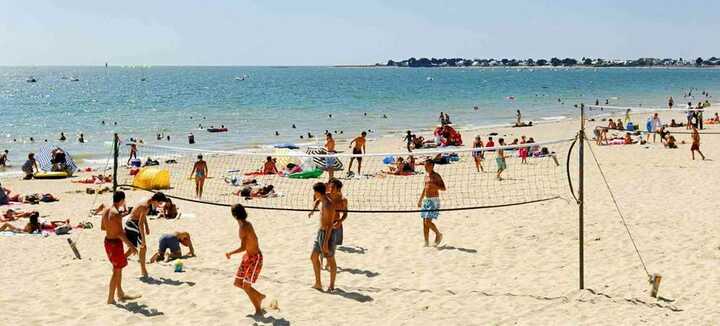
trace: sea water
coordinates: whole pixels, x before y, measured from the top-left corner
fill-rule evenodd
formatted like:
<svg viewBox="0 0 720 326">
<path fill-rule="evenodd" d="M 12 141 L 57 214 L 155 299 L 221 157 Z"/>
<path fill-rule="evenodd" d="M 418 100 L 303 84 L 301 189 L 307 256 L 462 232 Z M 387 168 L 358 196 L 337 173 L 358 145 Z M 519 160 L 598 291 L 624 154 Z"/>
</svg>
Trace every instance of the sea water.
<svg viewBox="0 0 720 326">
<path fill-rule="evenodd" d="M 0 150 L 9 149 L 12 165 L 19 166 L 28 152 L 37 151 L 47 141 L 65 148 L 81 165 L 105 162 L 111 152 L 112 133 L 119 133 L 122 139 L 141 138 L 147 143 L 157 143 L 156 135 L 170 136 L 169 142 L 164 138 L 160 143 L 187 147 L 187 134 L 194 133 L 196 140 L 195 148 L 220 149 L 237 149 L 284 142 L 308 143 L 307 132 L 317 136 L 309 141 L 319 141 L 325 129 L 347 138 L 371 129 L 370 137 L 392 136 L 405 130 L 428 130 L 437 126 L 439 112 L 448 112 L 451 120 L 458 128 L 511 124 L 515 119 L 515 110 L 521 110 L 525 121 L 549 121 L 578 116 L 575 104 L 609 100 L 611 105 L 644 106 L 664 106 L 668 96 L 673 96 L 677 106 L 689 101 L 697 102 L 702 91 L 720 95 L 720 69 L 564 68 L 458 68 L 436 69 L 308 67 L 233 67 L 103 66 L 99 67 L 0 67 Z M 205 129 L 223 125 L 230 130 L 225 133 L 208 133 Z M 62 143 L 58 141 L 60 132 L 64 132 L 69 140 Z M 683 97 L 691 88 L 695 97 L 690 99 Z M 76 141 L 80 133 L 84 134 L 86 144 Z M 33 83 L 27 81 L 31 76 L 38 81 Z"/>
</svg>

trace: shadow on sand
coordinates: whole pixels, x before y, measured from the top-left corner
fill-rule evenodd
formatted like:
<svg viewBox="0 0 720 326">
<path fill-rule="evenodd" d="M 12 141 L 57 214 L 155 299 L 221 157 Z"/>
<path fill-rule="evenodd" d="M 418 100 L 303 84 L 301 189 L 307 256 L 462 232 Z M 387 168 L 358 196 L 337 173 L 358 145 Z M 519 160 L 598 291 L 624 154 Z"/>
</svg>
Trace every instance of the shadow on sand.
<svg viewBox="0 0 720 326">
<path fill-rule="evenodd" d="M 147 305 L 134 302 L 129 302 L 124 304 L 116 303 L 115 306 L 122 309 L 126 310 L 135 314 L 140 314 L 146 317 L 152 317 L 161 316 L 165 314 L 157 310 L 158 309 L 150 308 Z"/>
<path fill-rule="evenodd" d="M 276 318 L 272 316 L 258 315 L 247 315 L 246 317 L 253 319 L 256 323 L 260 323 L 265 324 L 276 326 L 289 326 L 291 323 L 287 320 L 283 318 L 279 319 Z"/>
<path fill-rule="evenodd" d="M 335 250 L 340 251 L 345 253 L 356 254 L 365 254 L 367 250 L 366 248 L 360 247 L 359 247 L 340 246 Z"/>
<path fill-rule="evenodd" d="M 164 285 L 179 286 L 184 285 L 193 286 L 197 283 L 194 282 L 174 280 L 173 279 L 165 278 L 161 277 L 158 279 L 151 277 L 141 277 L 140 280 L 141 282 L 152 285 Z"/>
<path fill-rule="evenodd" d="M 380 273 L 371 271 L 353 268 L 346 268 L 338 267 L 337 270 L 338 273 L 348 273 L 356 275 L 363 275 L 369 278 L 371 278 L 376 277 L 380 275 Z"/>
<path fill-rule="evenodd" d="M 357 292 L 347 292 L 341 289 L 337 288 L 333 291 L 328 293 L 330 294 L 340 296 L 349 299 L 357 301 L 363 303 L 370 302 L 374 300 L 373 298 L 367 295 Z"/>
<path fill-rule="evenodd" d="M 476 249 L 466 248 L 462 248 L 451 246 L 445 245 L 443 245 L 439 247 L 436 249 L 440 251 L 443 250 L 455 250 L 460 251 L 466 253 L 470 253 L 474 254 L 478 252 Z"/>
</svg>

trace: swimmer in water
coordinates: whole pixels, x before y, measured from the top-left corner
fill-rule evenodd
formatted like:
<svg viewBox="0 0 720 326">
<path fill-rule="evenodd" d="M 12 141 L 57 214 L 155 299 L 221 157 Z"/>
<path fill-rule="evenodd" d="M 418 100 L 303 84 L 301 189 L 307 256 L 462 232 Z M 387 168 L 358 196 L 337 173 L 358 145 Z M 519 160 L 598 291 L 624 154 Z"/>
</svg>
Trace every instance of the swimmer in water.
<svg viewBox="0 0 720 326">
<path fill-rule="evenodd" d="M 275 135 L 278 136 L 279 136 L 279 132 L 277 131 L 275 131 Z"/>
<path fill-rule="evenodd" d="M 296 129 L 296 125 L 294 124 L 292 124 L 292 128 L 295 129 Z"/>
</svg>

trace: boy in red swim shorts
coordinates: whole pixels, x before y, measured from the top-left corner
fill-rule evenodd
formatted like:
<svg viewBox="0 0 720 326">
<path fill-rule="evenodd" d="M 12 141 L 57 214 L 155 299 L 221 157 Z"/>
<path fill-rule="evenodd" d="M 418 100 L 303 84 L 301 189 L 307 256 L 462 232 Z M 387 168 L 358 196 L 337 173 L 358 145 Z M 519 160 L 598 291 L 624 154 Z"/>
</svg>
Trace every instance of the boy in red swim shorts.
<svg viewBox="0 0 720 326">
<path fill-rule="evenodd" d="M 228 260 L 233 255 L 238 253 L 245 252 L 240 266 L 236 274 L 234 285 L 244 290 L 248 296 L 255 309 L 255 315 L 262 315 L 261 305 L 262 301 L 266 296 L 253 288 L 252 285 L 258 278 L 262 268 L 263 261 L 263 257 L 259 247 L 258 239 L 251 223 L 247 221 L 247 213 L 244 207 L 240 204 L 234 204 L 231 209 L 232 216 L 237 220 L 239 227 L 238 234 L 242 245 L 237 249 L 225 254 Z"/>
<path fill-rule="evenodd" d="M 104 211 L 101 223 L 101 229 L 107 233 L 104 241 L 104 245 L 108 258 L 113 266 L 113 270 L 109 286 L 108 304 L 115 304 L 115 293 L 117 290 L 117 296 L 120 301 L 130 300 L 139 298 L 141 296 L 134 296 L 126 295 L 122 288 L 122 268 L 128 265 L 124 250 L 123 243 L 127 244 L 129 248 L 128 252 L 131 254 L 137 253 L 137 249 L 127 238 L 122 226 L 122 216 L 118 209 L 124 206 L 125 195 L 122 191 L 113 193 L 113 206 Z"/>
</svg>

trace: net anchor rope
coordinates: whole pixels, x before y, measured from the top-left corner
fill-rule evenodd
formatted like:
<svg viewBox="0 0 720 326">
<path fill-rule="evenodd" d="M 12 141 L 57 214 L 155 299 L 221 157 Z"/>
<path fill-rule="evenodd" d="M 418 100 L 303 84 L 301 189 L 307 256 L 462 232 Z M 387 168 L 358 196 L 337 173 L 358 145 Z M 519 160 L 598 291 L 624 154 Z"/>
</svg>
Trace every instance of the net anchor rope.
<svg viewBox="0 0 720 326">
<path fill-rule="evenodd" d="M 624 227 L 637 255 L 642 266 L 648 278 L 651 278 L 652 276 L 647 267 L 645 261 L 642 256 L 635 240 L 632 234 L 624 216 L 620 208 L 616 198 L 609 184 L 602 168 L 596 156 L 592 145 L 590 141 L 587 141 L 591 154 L 600 174 L 608 192 L 613 202 L 615 208 L 619 216 Z"/>
</svg>

